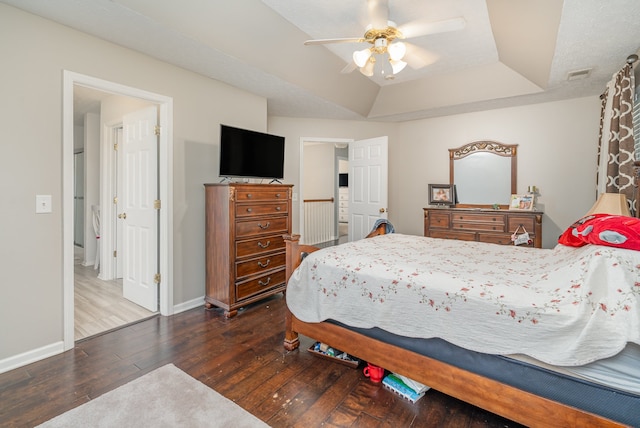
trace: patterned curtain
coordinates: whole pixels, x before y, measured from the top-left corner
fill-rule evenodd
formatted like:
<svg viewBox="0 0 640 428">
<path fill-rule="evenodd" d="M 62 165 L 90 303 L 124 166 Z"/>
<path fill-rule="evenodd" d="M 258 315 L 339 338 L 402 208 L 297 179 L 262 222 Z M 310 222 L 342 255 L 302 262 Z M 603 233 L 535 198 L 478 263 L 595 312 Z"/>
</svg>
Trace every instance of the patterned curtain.
<svg viewBox="0 0 640 428">
<path fill-rule="evenodd" d="M 597 193 L 623 193 L 627 198 L 632 217 L 634 216 L 636 207 L 634 183 L 634 162 L 635 158 L 634 147 L 633 124 L 634 77 L 632 64 L 626 64 L 618 73 L 614 75 L 601 97 L 602 103 L 598 152 Z"/>
</svg>

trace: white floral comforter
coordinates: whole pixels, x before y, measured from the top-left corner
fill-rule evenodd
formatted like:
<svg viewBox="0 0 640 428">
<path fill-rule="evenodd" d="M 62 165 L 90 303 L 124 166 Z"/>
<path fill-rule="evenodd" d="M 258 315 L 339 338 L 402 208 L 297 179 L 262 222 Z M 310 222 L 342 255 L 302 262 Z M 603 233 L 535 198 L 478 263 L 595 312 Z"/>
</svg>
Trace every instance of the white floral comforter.
<svg viewBox="0 0 640 428">
<path fill-rule="evenodd" d="M 575 248 L 558 245 L 555 249 L 537 249 L 394 234 L 388 234 L 317 251 L 309 255 L 291 277 L 286 294 L 287 304 L 294 315 L 304 322 L 319 322 L 330 319 L 361 328 L 378 327 L 399 335 L 424 338 L 439 337 L 464 348 L 491 354 L 525 354 L 553 365 L 580 365 L 617 354 L 629 342 L 640 343 L 640 252 L 594 245 Z"/>
</svg>

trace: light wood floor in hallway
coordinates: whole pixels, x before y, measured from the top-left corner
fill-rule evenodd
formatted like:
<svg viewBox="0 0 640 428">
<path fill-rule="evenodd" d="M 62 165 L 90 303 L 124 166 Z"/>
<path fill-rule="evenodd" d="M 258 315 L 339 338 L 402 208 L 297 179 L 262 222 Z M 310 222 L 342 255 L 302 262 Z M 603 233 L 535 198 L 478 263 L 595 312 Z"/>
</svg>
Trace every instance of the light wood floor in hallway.
<svg viewBox="0 0 640 428">
<path fill-rule="evenodd" d="M 74 267 L 74 292 L 75 300 L 74 323 L 74 340 L 78 340 L 108 331 L 156 315 L 123 297 L 122 280 L 105 281 L 98 279 L 98 271 L 92 266 L 85 266 L 81 265 L 82 250 L 77 248 Z"/>
</svg>

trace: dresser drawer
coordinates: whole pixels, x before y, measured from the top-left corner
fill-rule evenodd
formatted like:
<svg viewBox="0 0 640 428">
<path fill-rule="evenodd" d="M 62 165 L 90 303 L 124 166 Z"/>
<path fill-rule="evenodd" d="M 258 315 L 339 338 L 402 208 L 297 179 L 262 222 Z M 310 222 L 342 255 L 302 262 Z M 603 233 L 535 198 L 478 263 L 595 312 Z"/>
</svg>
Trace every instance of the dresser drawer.
<svg viewBox="0 0 640 428">
<path fill-rule="evenodd" d="M 236 200 L 239 202 L 254 201 L 277 200 L 288 201 L 288 190 L 280 188 L 272 189 L 267 189 L 261 188 L 257 189 L 248 188 L 244 189 L 236 189 Z"/>
<path fill-rule="evenodd" d="M 236 299 L 239 300 L 245 299 L 264 292 L 277 286 L 284 285 L 285 281 L 285 270 L 283 267 L 280 271 L 271 272 L 257 278 L 244 282 L 236 284 Z"/>
<path fill-rule="evenodd" d="M 478 233 L 478 240 L 482 242 L 492 243 L 496 244 L 505 245 L 513 245 L 510 234 L 500 234 L 482 233 Z"/>
<path fill-rule="evenodd" d="M 285 244 L 282 235 L 271 235 L 248 240 L 236 241 L 236 257 L 239 258 L 262 254 L 281 250 L 285 248 Z"/>
<path fill-rule="evenodd" d="M 510 216 L 508 222 L 508 231 L 512 233 L 520 226 L 524 227 L 529 234 L 534 234 L 535 227 L 534 222 L 534 217 L 522 217 Z"/>
<path fill-rule="evenodd" d="M 433 238 L 450 239 L 462 240 L 467 241 L 476 241 L 476 232 L 470 232 L 468 233 L 459 231 L 447 230 L 431 230 L 429 236 Z"/>
<path fill-rule="evenodd" d="M 236 266 L 236 278 L 240 279 L 252 275 L 265 272 L 285 266 L 286 258 L 286 254 L 284 252 L 276 254 L 272 254 L 258 258 L 237 263 Z"/>
<path fill-rule="evenodd" d="M 504 232 L 505 230 L 505 216 L 500 214 L 474 213 L 452 213 L 452 229 L 457 230 L 466 230 L 485 231 Z"/>
<path fill-rule="evenodd" d="M 505 216 L 501 214 L 474 213 L 452 213 L 452 222 L 479 223 L 484 223 L 495 224 L 499 225 L 504 226 L 505 222 Z"/>
<path fill-rule="evenodd" d="M 496 223 L 483 223 L 461 222 L 456 222 L 454 221 L 452 225 L 452 229 L 455 230 L 483 231 L 504 232 L 504 224 Z"/>
<path fill-rule="evenodd" d="M 430 227 L 437 228 L 443 228 L 448 229 L 450 226 L 449 220 L 450 218 L 448 214 L 440 213 L 431 213 L 430 216 Z"/>
<path fill-rule="evenodd" d="M 267 203 L 245 204 L 236 204 L 236 217 L 240 218 L 245 217 L 249 217 L 266 215 L 281 214 L 286 215 L 288 212 L 288 202 L 276 203 Z"/>
<path fill-rule="evenodd" d="M 288 230 L 288 217 L 271 217 L 257 220 L 245 221 L 238 221 L 235 226 L 236 238 L 240 239 L 249 236 L 262 234 L 279 232 L 286 233 Z"/>
</svg>

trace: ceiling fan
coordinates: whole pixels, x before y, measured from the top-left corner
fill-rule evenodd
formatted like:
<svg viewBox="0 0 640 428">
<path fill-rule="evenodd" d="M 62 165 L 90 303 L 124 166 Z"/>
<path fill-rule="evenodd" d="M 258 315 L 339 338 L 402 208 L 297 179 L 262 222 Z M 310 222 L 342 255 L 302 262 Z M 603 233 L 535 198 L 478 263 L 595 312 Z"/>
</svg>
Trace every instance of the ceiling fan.
<svg viewBox="0 0 640 428">
<path fill-rule="evenodd" d="M 425 66 L 435 61 L 434 56 L 425 50 L 407 42 L 393 41 L 445 32 L 461 30 L 465 27 L 466 23 L 463 17 L 434 22 L 414 21 L 397 27 L 395 22 L 388 20 L 389 14 L 388 0 L 368 0 L 368 8 L 370 23 L 367 27 L 363 37 L 305 40 L 304 45 L 316 45 L 336 43 L 359 43 L 366 42 L 373 45 L 365 49 L 353 51 L 353 60 L 341 72 L 348 73 L 359 67 L 360 72 L 369 77 L 374 75 L 377 61 L 376 56 L 383 59 L 378 67 L 380 73 L 386 79 L 392 79 L 409 64 L 412 68 L 417 69 Z"/>
</svg>

